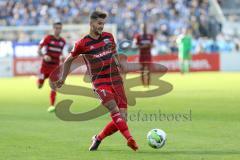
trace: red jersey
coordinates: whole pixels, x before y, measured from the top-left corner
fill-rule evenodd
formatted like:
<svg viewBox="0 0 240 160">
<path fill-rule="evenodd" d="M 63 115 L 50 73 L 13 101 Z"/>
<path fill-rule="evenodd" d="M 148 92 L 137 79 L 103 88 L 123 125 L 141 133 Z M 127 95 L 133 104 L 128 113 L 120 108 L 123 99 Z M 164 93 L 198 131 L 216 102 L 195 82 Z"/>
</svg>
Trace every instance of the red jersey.
<svg viewBox="0 0 240 160">
<path fill-rule="evenodd" d="M 54 68 L 59 65 L 60 61 L 60 57 L 62 54 L 63 49 L 66 43 L 64 39 L 61 36 L 59 39 L 55 38 L 56 37 L 52 35 L 48 35 L 44 37 L 45 38 L 41 40 L 39 45 L 42 47 L 45 46 L 46 48 L 46 55 L 49 55 L 51 57 L 51 61 L 49 62 L 45 62 L 47 61 L 42 60 L 42 68 L 47 68 L 49 69 Z"/>
<path fill-rule="evenodd" d="M 122 84 L 122 79 L 120 75 L 118 67 L 113 57 L 116 52 L 116 45 L 113 37 L 111 33 L 103 32 L 98 39 L 94 39 L 88 35 L 83 38 L 75 43 L 74 47 L 70 53 L 73 57 L 75 57 L 79 55 L 82 55 L 84 60 L 86 64 L 92 80 L 94 87 L 105 86 L 109 86 L 113 85 Z"/>
<path fill-rule="evenodd" d="M 141 35 L 139 34 L 135 36 L 136 42 L 137 45 L 140 46 L 145 44 L 149 44 L 152 45 L 154 40 L 153 35 L 151 34 L 147 34 L 143 35 L 145 34 Z M 140 49 L 140 61 L 150 61 L 151 59 L 151 47 L 146 47 L 148 48 L 144 48 Z"/>
</svg>

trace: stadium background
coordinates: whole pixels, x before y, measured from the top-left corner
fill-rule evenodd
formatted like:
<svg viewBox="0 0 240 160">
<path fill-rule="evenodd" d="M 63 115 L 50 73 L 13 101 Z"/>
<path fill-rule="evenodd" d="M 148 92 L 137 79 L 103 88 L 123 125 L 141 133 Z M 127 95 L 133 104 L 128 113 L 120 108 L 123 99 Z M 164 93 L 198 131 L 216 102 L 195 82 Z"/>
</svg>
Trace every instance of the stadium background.
<svg viewBox="0 0 240 160">
<path fill-rule="evenodd" d="M 1 93 L 0 102 L 0 131 L 3 135 L 0 139 L 0 152 L 4 159 L 47 159 L 51 157 L 55 159 L 78 159 L 80 155 L 84 159 L 92 159 L 97 156 L 103 159 L 109 159 L 106 155 L 112 156 L 114 160 L 119 155 L 126 159 L 145 159 L 150 158 L 177 159 L 239 159 L 239 145 L 236 140 L 239 136 L 240 129 L 238 125 L 239 121 L 239 104 L 240 38 L 239 20 L 240 16 L 239 8 L 240 4 L 238 0 L 225 1 L 221 0 L 135 0 L 128 1 L 124 0 L 70 0 L 12 0 L 8 1 L 0 1 L 0 83 Z M 76 123 L 65 123 L 44 112 L 48 102 L 48 89 L 47 84 L 41 92 L 36 89 L 35 80 L 31 75 L 37 75 L 40 62 L 36 52 L 38 43 L 44 35 L 51 32 L 51 25 L 54 20 L 59 19 L 63 22 L 63 35 L 67 41 L 67 46 L 64 52 L 66 55 L 73 42 L 88 32 L 88 17 L 90 12 L 97 9 L 109 12 L 108 24 L 105 29 L 113 33 L 118 42 L 126 39 L 132 40 L 135 33 L 140 32 L 140 26 L 144 21 L 148 21 L 149 31 L 155 35 L 155 46 L 152 51 L 154 61 L 164 65 L 171 71 L 176 73 L 168 73 L 162 78 L 174 85 L 174 90 L 166 96 L 156 99 L 141 99 L 137 103 L 141 110 L 151 113 L 157 110 L 149 108 L 149 104 L 157 106 L 169 113 L 187 112 L 190 108 L 193 113 L 193 121 L 188 123 L 162 122 L 143 122 L 139 128 L 140 123 L 129 122 L 143 150 L 137 155 L 133 155 L 124 146 L 122 141 L 117 144 L 112 144 L 111 140 L 107 141 L 101 152 L 90 154 L 86 150 L 89 144 L 90 136 L 100 129 L 100 125 L 95 124 L 96 120 L 85 122 L 80 125 Z M 181 29 L 189 26 L 192 31 L 193 48 L 192 48 L 193 60 L 191 64 L 191 73 L 183 76 L 178 73 L 177 47 L 175 41 Z M 153 150 L 146 145 L 145 138 L 147 131 L 155 127 L 163 128 L 167 132 L 169 140 L 165 148 L 160 151 Z M 130 62 L 138 62 L 138 51 L 134 49 L 126 53 Z M 94 105 L 98 102 L 79 97 L 74 99 L 77 103 Z M 79 85 L 81 77 L 71 76 L 69 82 Z M 82 111 L 87 110 L 89 106 L 78 108 L 74 106 L 73 111 Z M 98 119 L 101 126 L 106 123 L 108 116 Z M 112 138 L 118 142 L 119 135 Z M 59 95 L 58 100 L 62 99 L 65 95 Z M 72 145 L 72 148 L 67 148 L 63 145 Z M 138 109 L 130 109 L 130 113 L 136 111 Z M 51 136 L 55 136 L 52 140 Z"/>
<path fill-rule="evenodd" d="M 37 55 L 36 53 L 37 45 L 44 35 L 51 32 L 51 25 L 53 21 L 59 19 L 65 24 L 64 28 L 63 37 L 66 37 L 68 45 L 65 50 L 66 55 L 69 48 L 77 39 L 85 34 L 88 30 L 87 26 L 89 13 L 94 9 L 101 9 L 107 11 L 109 15 L 108 21 L 109 25 L 106 30 L 108 30 L 114 34 L 118 41 L 127 39 L 132 40 L 135 34 L 140 32 L 140 26 L 144 21 L 148 21 L 148 30 L 155 35 L 155 46 L 153 50 L 154 60 L 162 63 L 172 71 L 178 70 L 176 37 L 180 34 L 182 28 L 190 27 L 192 31 L 193 41 L 192 53 L 193 55 L 192 70 L 198 71 L 213 71 L 238 70 L 240 69 L 238 61 L 239 57 L 239 29 L 234 27 L 233 21 L 239 17 L 233 13 L 229 12 L 228 4 L 222 1 L 218 4 L 213 0 L 190 1 L 182 0 L 178 1 L 170 0 L 164 0 L 140 1 L 134 0 L 130 2 L 113 0 L 107 1 L 47 1 L 1 1 L 0 21 L 1 27 L 0 38 L 1 36 L 0 48 L 1 64 L 6 64 L 1 66 L 1 76 L 8 76 L 37 74 L 39 63 L 36 59 Z M 130 55 L 137 55 L 137 50 L 133 50 L 125 54 Z M 138 57 L 134 56 L 129 60 L 137 61 Z M 222 11 L 220 6 L 224 6 Z M 226 12 L 222 12 L 226 8 Z"/>
</svg>

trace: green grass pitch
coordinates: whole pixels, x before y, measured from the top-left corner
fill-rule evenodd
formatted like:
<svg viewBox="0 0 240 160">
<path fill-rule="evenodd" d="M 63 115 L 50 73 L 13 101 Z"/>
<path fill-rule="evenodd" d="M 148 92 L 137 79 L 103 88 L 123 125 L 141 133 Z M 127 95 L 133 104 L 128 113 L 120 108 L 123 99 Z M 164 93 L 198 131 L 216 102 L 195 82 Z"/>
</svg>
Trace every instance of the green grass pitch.
<svg viewBox="0 0 240 160">
<path fill-rule="evenodd" d="M 129 159 L 134 160 L 158 159 L 163 160 L 222 160 L 227 159 L 236 160 L 240 159 L 240 89 L 240 73 L 192 73 L 184 75 L 169 73 L 160 78 L 173 84 L 173 90 L 167 94 L 158 97 L 137 99 L 136 106 L 129 107 L 129 114 L 137 113 L 139 110 L 143 113 L 149 114 L 157 112 L 159 109 L 163 113 L 169 114 L 188 113 L 191 109 L 191 121 L 169 121 L 165 120 L 149 121 L 129 121 L 129 127 L 140 148 L 138 152 L 134 152 L 127 147 L 124 138 L 118 133 L 104 140 L 97 152 L 89 152 L 88 148 L 90 144 L 91 137 L 95 134 L 99 132 L 110 119 L 108 114 L 93 120 L 82 122 L 68 122 L 60 120 L 53 114 L 46 113 L 46 110 L 49 104 L 49 88 L 47 82 L 42 90 L 37 90 L 34 78 L 25 77 L 9 78 L 0 78 L 0 160 L 89 160 L 98 159 L 105 160 L 118 159 L 125 160 Z M 71 108 L 72 112 L 82 112 L 87 111 L 100 103 L 95 99 L 78 96 L 73 96 L 58 94 L 57 101 L 67 98 L 74 98 L 74 106 Z M 146 139 L 147 132 L 153 128 L 162 128 L 167 134 L 167 144 L 161 149 L 153 149 L 148 146 Z M 67 82 L 73 84 L 79 84 L 83 86 L 82 77 L 78 76 L 70 76 Z"/>
</svg>

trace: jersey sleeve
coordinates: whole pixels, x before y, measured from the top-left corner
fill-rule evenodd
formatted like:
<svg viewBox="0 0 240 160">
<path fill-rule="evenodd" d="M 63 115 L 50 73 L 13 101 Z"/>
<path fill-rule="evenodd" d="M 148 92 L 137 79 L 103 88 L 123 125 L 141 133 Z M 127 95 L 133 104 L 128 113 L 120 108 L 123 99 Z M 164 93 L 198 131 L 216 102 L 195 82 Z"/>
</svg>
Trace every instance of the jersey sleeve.
<svg viewBox="0 0 240 160">
<path fill-rule="evenodd" d="M 46 46 L 49 42 L 50 37 L 48 35 L 46 36 L 40 41 L 39 46 L 41 47 Z"/>
<path fill-rule="evenodd" d="M 71 51 L 70 50 L 70 54 L 73 56 L 71 57 L 76 57 L 84 52 L 83 47 L 83 42 L 84 41 L 80 40 L 76 42 L 73 47 Z"/>
</svg>

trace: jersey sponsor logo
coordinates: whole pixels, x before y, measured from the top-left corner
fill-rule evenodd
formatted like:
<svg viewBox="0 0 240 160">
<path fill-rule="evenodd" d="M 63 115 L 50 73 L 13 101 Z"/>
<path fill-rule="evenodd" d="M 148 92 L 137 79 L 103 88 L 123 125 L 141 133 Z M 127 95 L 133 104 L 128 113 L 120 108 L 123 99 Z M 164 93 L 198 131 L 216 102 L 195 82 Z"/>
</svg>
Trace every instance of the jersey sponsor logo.
<svg viewBox="0 0 240 160">
<path fill-rule="evenodd" d="M 151 44 L 151 41 L 149 40 L 141 40 L 141 44 Z"/>
<path fill-rule="evenodd" d="M 51 47 L 47 48 L 51 51 L 54 51 L 61 52 L 63 51 L 59 48 Z"/>
<path fill-rule="evenodd" d="M 106 44 L 110 43 L 110 39 L 106 38 L 108 39 L 105 39 L 103 40 L 105 44 Z"/>
<path fill-rule="evenodd" d="M 51 40 L 50 43 L 50 44 L 54 45 L 58 45 L 62 47 L 63 45 L 64 47 L 64 42 L 61 41 L 59 42 Z"/>
<path fill-rule="evenodd" d="M 95 58 L 99 58 L 108 54 L 112 53 L 112 50 L 106 50 L 108 51 L 104 51 L 98 54 L 92 56 Z"/>
</svg>

